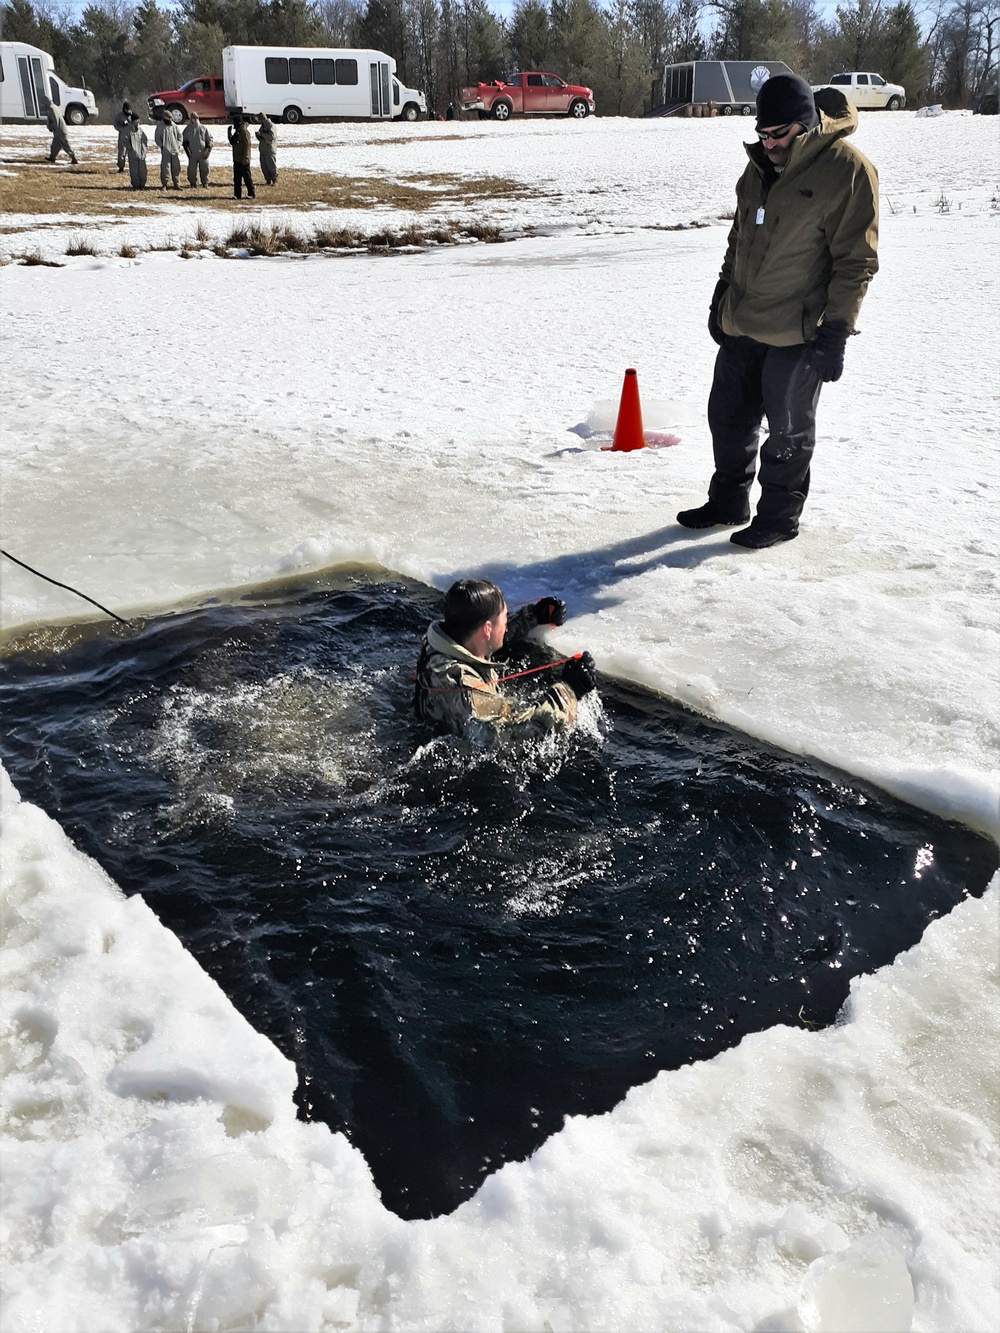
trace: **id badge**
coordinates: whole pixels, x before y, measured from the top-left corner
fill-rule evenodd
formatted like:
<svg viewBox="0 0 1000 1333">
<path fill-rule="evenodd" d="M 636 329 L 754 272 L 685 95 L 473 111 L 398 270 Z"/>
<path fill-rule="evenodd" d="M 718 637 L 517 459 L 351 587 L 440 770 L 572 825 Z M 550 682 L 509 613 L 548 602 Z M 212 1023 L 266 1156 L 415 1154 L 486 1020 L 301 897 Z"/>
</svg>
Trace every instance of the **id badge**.
<svg viewBox="0 0 1000 1333">
<path fill-rule="evenodd" d="M 765 210 L 763 206 L 757 209 L 756 218 L 756 225 L 763 225 L 765 216 Z"/>
</svg>

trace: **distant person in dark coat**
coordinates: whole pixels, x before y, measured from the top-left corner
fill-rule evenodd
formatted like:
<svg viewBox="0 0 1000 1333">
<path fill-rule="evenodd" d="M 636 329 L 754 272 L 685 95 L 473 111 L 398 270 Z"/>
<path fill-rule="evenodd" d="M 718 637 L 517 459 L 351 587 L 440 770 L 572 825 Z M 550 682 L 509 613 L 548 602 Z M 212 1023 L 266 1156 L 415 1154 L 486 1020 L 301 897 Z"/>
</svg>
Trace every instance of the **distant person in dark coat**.
<svg viewBox="0 0 1000 1333">
<path fill-rule="evenodd" d="M 114 116 L 113 125 L 118 134 L 117 145 L 117 169 L 120 174 L 124 172 L 127 160 L 128 140 L 131 129 L 131 110 L 129 101 L 123 101 L 121 111 Z"/>
<path fill-rule="evenodd" d="M 157 124 L 154 137 L 157 145 L 161 150 L 160 173 L 161 188 L 167 189 L 169 176 L 173 188 L 179 190 L 180 168 L 180 153 L 182 149 L 182 138 L 180 129 L 165 112 L 163 117 Z"/>
<path fill-rule="evenodd" d="M 208 127 L 202 124 L 197 112 L 191 112 L 182 136 L 183 147 L 188 159 L 187 166 L 187 176 L 189 187 L 194 188 L 200 179 L 201 187 L 207 187 L 209 180 L 209 157 L 213 144 L 213 139 Z"/>
<path fill-rule="evenodd" d="M 261 116 L 260 126 L 256 133 L 260 168 L 266 185 L 272 186 L 277 183 L 278 174 L 276 162 L 275 135 L 275 128 L 273 123 L 266 113 Z"/>
<path fill-rule="evenodd" d="M 232 149 L 233 165 L 234 198 L 239 201 L 242 197 L 242 186 L 246 185 L 248 198 L 255 199 L 255 189 L 250 169 L 251 157 L 251 141 L 249 129 L 240 113 L 234 113 L 233 123 L 228 130 L 228 139 Z"/>
<path fill-rule="evenodd" d="M 72 164 L 76 165 L 78 160 L 69 143 L 66 124 L 61 112 L 50 100 L 47 105 L 46 118 L 47 126 L 53 137 L 50 149 L 48 161 L 54 163 L 60 151 L 65 152 L 70 158 Z"/>
<path fill-rule="evenodd" d="M 147 170 L 146 155 L 148 144 L 148 139 L 139 122 L 138 113 L 132 113 L 130 120 L 130 129 L 127 145 L 127 156 L 131 188 L 136 189 L 145 189 L 147 181 Z"/>
</svg>

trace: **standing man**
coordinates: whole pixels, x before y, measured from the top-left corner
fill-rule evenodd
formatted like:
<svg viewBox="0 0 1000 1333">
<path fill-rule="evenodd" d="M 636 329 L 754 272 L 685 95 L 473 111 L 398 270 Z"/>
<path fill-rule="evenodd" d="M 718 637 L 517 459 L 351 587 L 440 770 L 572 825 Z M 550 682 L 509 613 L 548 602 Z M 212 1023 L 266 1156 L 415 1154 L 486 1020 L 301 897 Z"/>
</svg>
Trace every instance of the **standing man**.
<svg viewBox="0 0 1000 1333">
<path fill-rule="evenodd" d="M 126 165 L 128 145 L 128 139 L 131 128 L 131 110 L 129 101 L 123 101 L 121 111 L 114 116 L 113 125 L 118 134 L 117 147 L 117 169 L 119 174 L 123 173 Z"/>
<path fill-rule="evenodd" d="M 276 184 L 278 175 L 276 161 L 275 134 L 275 126 L 267 114 L 263 113 L 261 117 L 260 126 L 256 133 L 258 144 L 259 165 L 266 185 L 271 186 Z"/>
<path fill-rule="evenodd" d="M 203 125 L 197 113 L 192 111 L 182 136 L 183 146 L 188 159 L 187 168 L 188 187 L 194 188 L 200 179 L 201 187 L 207 187 L 209 179 L 209 164 L 208 160 L 213 144 L 213 138 L 207 126 Z"/>
<path fill-rule="evenodd" d="M 737 207 L 720 276 L 712 298 L 708 328 L 719 348 L 708 409 L 715 465 L 706 505 L 679 513 L 676 520 L 688 529 L 743 525 L 750 517 L 749 491 L 754 478 L 761 422 L 766 414 L 770 433 L 760 449 L 758 480 L 762 489 L 753 521 L 729 539 L 739 546 L 757 550 L 795 538 L 809 487 L 810 465 L 815 443 L 815 415 L 822 383 L 840 379 L 847 340 L 853 334 L 863 298 L 877 267 L 878 183 L 875 167 L 845 139 L 857 128 L 857 109 L 836 89 L 822 90 L 819 111 L 808 83 L 792 74 L 769 77 L 757 94 L 757 143 L 746 145 L 749 163 L 737 185 Z"/>
<path fill-rule="evenodd" d="M 149 139 L 141 127 L 138 114 L 133 112 L 130 118 L 130 130 L 127 143 L 127 155 L 131 189 L 145 189 L 147 181 L 147 167 L 146 156 Z"/>
<path fill-rule="evenodd" d="M 154 136 L 156 144 L 161 150 L 160 173 L 161 188 L 167 189 L 169 177 L 175 190 L 179 190 L 180 168 L 180 154 L 182 147 L 181 131 L 166 110 L 157 124 Z"/>
<path fill-rule="evenodd" d="M 233 165 L 234 198 L 239 201 L 242 197 L 242 185 L 246 185 L 248 198 L 255 199 L 255 189 L 250 169 L 251 155 L 251 142 L 249 130 L 240 112 L 234 112 L 233 123 L 228 130 L 228 138 L 232 149 Z"/>
<path fill-rule="evenodd" d="M 69 157 L 72 164 L 76 165 L 78 160 L 69 144 L 66 123 L 60 110 L 49 100 L 47 104 L 46 117 L 47 127 L 53 136 L 48 159 L 49 163 L 54 163 L 60 151 L 65 152 Z"/>
</svg>

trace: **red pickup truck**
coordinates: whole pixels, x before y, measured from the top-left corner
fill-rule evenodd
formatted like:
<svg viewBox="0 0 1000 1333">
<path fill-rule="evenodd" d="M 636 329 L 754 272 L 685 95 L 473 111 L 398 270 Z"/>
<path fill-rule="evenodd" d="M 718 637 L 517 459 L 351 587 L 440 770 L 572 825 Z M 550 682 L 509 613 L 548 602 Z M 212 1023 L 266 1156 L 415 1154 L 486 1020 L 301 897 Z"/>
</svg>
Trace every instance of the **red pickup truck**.
<svg viewBox="0 0 1000 1333">
<path fill-rule="evenodd" d="M 227 114 L 223 79 L 219 77 L 200 76 L 185 83 L 178 89 L 155 92 L 147 98 L 147 106 L 151 119 L 160 119 L 167 116 L 179 124 L 187 120 L 191 111 L 196 111 L 202 120 L 226 120 Z"/>
<path fill-rule="evenodd" d="M 514 114 L 537 115 L 552 115 L 565 114 L 578 119 L 584 119 L 595 110 L 594 95 L 590 88 L 568 84 L 557 75 L 545 72 L 528 72 L 512 75 L 509 81 L 498 80 L 463 88 L 460 95 L 461 110 L 478 112 L 480 118 L 490 117 L 505 122 Z"/>
</svg>

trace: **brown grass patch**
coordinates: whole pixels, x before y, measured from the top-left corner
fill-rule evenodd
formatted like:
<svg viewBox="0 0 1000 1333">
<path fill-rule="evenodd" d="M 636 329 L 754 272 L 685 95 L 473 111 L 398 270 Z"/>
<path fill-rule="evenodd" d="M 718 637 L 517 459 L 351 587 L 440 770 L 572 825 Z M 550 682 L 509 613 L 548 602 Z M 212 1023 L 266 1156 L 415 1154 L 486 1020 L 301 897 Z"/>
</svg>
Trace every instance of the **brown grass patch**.
<svg viewBox="0 0 1000 1333">
<path fill-rule="evenodd" d="M 65 253 L 69 256 L 96 256 L 98 252 L 93 243 L 86 238 L 77 236 L 72 238 L 67 246 Z"/>
<path fill-rule="evenodd" d="M 259 188 L 257 203 L 275 207 L 357 209 L 375 206 L 420 212 L 447 204 L 473 203 L 491 199 L 519 200 L 541 193 L 521 182 L 498 176 L 467 177 L 449 173 L 412 174 L 396 178 L 339 176 L 296 169 L 281 169 L 276 186 Z M 233 199 L 229 167 L 216 167 L 208 188 L 161 191 L 152 185 L 143 192 L 132 191 L 113 166 L 80 166 L 59 171 L 30 163 L 15 166 L 16 175 L 4 179 L 2 209 L 7 214 L 37 215 L 59 213 L 79 215 L 105 214 L 124 208 L 147 211 L 196 206 L 235 211 L 240 207 Z"/>
<path fill-rule="evenodd" d="M 40 266 L 53 268 L 64 267 L 64 265 L 58 262 L 44 259 L 38 249 L 34 251 L 20 256 L 19 263 L 23 266 Z"/>
</svg>

